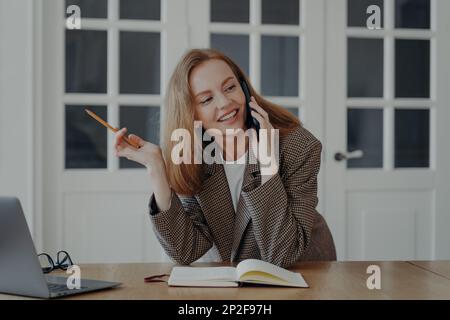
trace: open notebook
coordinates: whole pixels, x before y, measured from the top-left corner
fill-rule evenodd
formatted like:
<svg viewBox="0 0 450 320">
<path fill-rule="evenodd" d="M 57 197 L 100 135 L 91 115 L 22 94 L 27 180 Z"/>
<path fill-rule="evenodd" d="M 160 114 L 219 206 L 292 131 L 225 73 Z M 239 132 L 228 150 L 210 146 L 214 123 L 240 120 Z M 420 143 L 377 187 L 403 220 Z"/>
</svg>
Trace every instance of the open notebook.
<svg viewBox="0 0 450 320">
<path fill-rule="evenodd" d="M 254 259 L 248 259 L 241 262 L 235 267 L 186 267 L 182 266 L 173 268 L 168 281 L 169 286 L 209 287 L 237 287 L 241 283 L 247 283 L 294 287 L 309 287 L 303 278 L 300 273 L 292 272 L 267 262 Z"/>
</svg>

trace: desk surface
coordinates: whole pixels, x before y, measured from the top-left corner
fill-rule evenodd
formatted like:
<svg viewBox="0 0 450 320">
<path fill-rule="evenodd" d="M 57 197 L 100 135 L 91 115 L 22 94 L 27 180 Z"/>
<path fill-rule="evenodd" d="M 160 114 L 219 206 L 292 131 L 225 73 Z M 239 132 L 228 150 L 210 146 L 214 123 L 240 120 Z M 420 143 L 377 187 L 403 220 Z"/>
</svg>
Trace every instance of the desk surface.
<svg viewBox="0 0 450 320">
<path fill-rule="evenodd" d="M 89 264 L 81 265 L 82 277 L 96 279 L 123 282 L 122 286 L 118 288 L 68 297 L 67 299 L 200 299 L 247 299 L 251 300 L 278 299 L 444 299 L 450 299 L 450 279 L 433 270 L 450 270 L 450 261 L 435 261 L 422 264 L 418 262 L 300 262 L 289 269 L 301 272 L 311 288 L 250 287 L 230 288 L 202 288 L 168 287 L 166 283 L 145 283 L 144 278 L 151 275 L 169 273 L 174 264 L 162 263 L 120 264 Z M 366 273 L 367 267 L 373 263 L 381 267 L 381 290 L 369 290 L 366 285 L 367 278 L 371 275 Z M 0 294 L 0 299 L 25 299 L 21 297 Z M 224 264 L 198 263 L 192 266 L 218 266 Z"/>
<path fill-rule="evenodd" d="M 410 263 L 429 271 L 437 274 L 446 278 L 450 280 L 450 261 L 411 261 Z"/>
</svg>

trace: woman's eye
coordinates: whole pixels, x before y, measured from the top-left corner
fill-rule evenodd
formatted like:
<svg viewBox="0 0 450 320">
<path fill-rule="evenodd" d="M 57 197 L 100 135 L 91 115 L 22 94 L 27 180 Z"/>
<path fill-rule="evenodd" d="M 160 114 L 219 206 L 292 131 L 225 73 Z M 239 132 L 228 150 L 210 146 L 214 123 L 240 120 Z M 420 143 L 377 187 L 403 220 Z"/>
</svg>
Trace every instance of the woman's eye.
<svg viewBox="0 0 450 320">
<path fill-rule="evenodd" d="M 207 102 L 211 101 L 212 98 L 210 96 L 209 98 L 205 98 L 207 99 L 201 101 L 201 105 L 202 103 L 203 105 L 209 103 Z"/>
<path fill-rule="evenodd" d="M 225 90 L 229 91 L 232 91 L 236 86 L 237 85 L 232 85 Z"/>
</svg>

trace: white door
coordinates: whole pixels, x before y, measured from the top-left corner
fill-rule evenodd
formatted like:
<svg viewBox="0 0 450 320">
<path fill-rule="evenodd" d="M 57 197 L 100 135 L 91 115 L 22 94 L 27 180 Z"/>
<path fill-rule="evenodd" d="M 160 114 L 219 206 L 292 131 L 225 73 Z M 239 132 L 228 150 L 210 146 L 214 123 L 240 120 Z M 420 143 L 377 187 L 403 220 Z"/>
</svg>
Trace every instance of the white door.
<svg viewBox="0 0 450 320">
<path fill-rule="evenodd" d="M 450 169 L 448 139 L 450 128 L 447 123 L 450 118 L 448 77 L 450 32 L 449 23 L 450 2 L 445 0 L 428 1 L 392 0 L 331 0 L 326 2 L 327 35 L 326 40 L 326 166 L 326 208 L 328 220 L 332 228 L 338 251 L 338 260 L 388 260 L 450 258 L 449 234 L 446 230 L 450 224 L 449 175 Z M 366 27 L 367 7 L 375 4 L 381 8 L 382 29 L 370 30 Z"/>
<path fill-rule="evenodd" d="M 118 0 L 81 2 L 81 30 L 65 30 L 66 2 L 45 0 L 43 4 L 44 66 L 43 86 L 44 112 L 43 118 L 44 178 L 44 195 L 43 240 L 45 250 L 54 254 L 57 250 L 66 249 L 76 262 L 113 262 L 166 261 L 167 257 L 153 233 L 148 215 L 148 202 L 151 192 L 151 183 L 145 169 L 125 159 L 119 159 L 113 156 L 113 134 L 86 114 L 83 108 L 88 107 L 116 128 L 126 126 L 129 130 L 155 143 L 159 143 L 161 116 L 165 87 L 174 65 L 187 47 L 185 1 L 163 0 L 132 2 Z"/>
</svg>

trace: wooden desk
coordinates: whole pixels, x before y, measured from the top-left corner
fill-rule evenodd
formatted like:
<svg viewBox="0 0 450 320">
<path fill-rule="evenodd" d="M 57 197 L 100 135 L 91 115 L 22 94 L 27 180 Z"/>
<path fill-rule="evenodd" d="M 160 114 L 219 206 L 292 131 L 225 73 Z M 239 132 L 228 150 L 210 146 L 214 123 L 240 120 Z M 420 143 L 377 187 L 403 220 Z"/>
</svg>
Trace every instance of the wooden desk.
<svg viewBox="0 0 450 320">
<path fill-rule="evenodd" d="M 410 262 L 302 262 L 298 263 L 291 269 L 302 273 L 310 288 L 306 289 L 270 287 L 211 288 L 168 287 L 166 283 L 144 283 L 144 277 L 151 275 L 169 273 L 173 265 L 153 263 L 145 264 L 121 264 L 103 265 L 87 264 L 81 266 L 82 277 L 102 280 L 117 281 L 124 283 L 119 288 L 73 296 L 66 299 L 173 299 L 177 300 L 238 299 L 260 300 L 271 299 L 434 299 L 450 299 L 450 280 L 442 276 Z M 381 269 L 381 290 L 369 290 L 366 286 L 368 275 L 366 271 L 370 264 L 378 264 Z M 0 299 L 24 299 L 20 297 L 0 294 Z M 448 270 L 450 262 L 441 262 L 437 265 Z M 212 264 L 198 263 L 193 266 L 217 266 L 221 264 Z"/>
<path fill-rule="evenodd" d="M 414 265 L 444 277 L 450 280 L 450 261 L 410 261 L 410 263 Z"/>
</svg>

